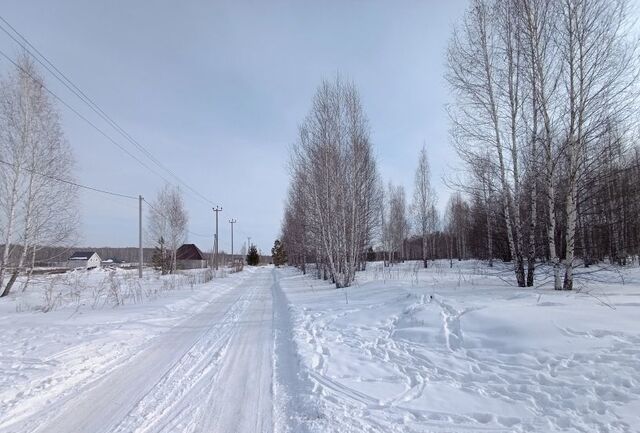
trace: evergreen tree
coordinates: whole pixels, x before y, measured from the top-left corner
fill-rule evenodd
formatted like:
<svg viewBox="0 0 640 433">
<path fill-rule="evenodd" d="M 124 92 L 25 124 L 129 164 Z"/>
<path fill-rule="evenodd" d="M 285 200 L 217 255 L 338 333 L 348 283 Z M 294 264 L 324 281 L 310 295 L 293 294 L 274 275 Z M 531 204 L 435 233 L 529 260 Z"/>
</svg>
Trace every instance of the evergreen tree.
<svg viewBox="0 0 640 433">
<path fill-rule="evenodd" d="M 373 247 L 370 246 L 367 251 L 366 255 L 366 259 L 368 262 L 372 262 L 376 261 L 376 254 L 373 248 Z"/>
<path fill-rule="evenodd" d="M 167 251 L 164 238 L 161 236 L 158 241 L 158 244 L 155 248 L 154 253 L 152 257 L 152 263 L 155 269 L 161 271 L 162 275 L 167 274 L 170 268 L 170 257 Z"/>
<path fill-rule="evenodd" d="M 251 266 L 256 266 L 258 265 L 260 261 L 260 257 L 257 249 L 255 245 L 251 245 L 250 249 L 249 247 L 249 252 L 246 257 L 247 264 Z"/>
<path fill-rule="evenodd" d="M 272 253 L 273 262 L 275 266 L 280 266 L 286 264 L 287 260 L 287 257 L 284 245 L 279 239 L 276 239 L 273 247 L 271 251 Z"/>
</svg>

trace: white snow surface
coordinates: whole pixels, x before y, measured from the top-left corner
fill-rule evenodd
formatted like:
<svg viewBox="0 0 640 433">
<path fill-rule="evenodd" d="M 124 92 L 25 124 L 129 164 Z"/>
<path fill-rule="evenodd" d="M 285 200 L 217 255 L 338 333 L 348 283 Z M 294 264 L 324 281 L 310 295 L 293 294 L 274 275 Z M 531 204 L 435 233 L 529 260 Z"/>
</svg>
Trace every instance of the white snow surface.
<svg viewBox="0 0 640 433">
<path fill-rule="evenodd" d="M 22 305 L 18 296 L 3 304 L 0 365 L 0 432 L 260 432 L 273 430 L 272 377 L 273 341 L 271 293 L 274 280 L 273 270 L 250 268 L 243 272 L 185 289 L 176 288 L 160 293 L 155 300 L 97 309 L 67 304 L 49 313 L 33 312 L 21 313 L 11 312 L 11 304 Z M 86 279 L 94 281 L 100 273 L 92 271 Z M 144 286 L 163 283 L 147 279 Z"/>
<path fill-rule="evenodd" d="M 0 304 L 0 432 L 94 433 L 229 432 L 640 432 L 640 268 L 582 270 L 575 292 L 556 292 L 545 287 L 521 289 L 508 284 L 512 276 L 503 264 L 490 269 L 483 262 L 468 262 L 438 262 L 423 270 L 417 262 L 385 268 L 379 263 L 369 264 L 354 286 L 343 290 L 289 268 L 247 268 L 242 272 L 205 282 L 193 273 L 159 278 L 148 273 L 140 283 L 131 271 L 117 271 L 118 284 L 109 270 L 75 271 L 62 277 L 40 276 L 25 293 L 17 290 Z M 549 270 L 540 268 L 540 282 Z"/>
<path fill-rule="evenodd" d="M 358 284 L 345 290 L 290 272 L 280 282 L 289 300 L 295 339 L 316 406 L 315 431 L 375 432 L 640 432 L 640 269 L 612 270 L 579 269 L 576 292 L 558 292 L 547 289 L 521 289 L 505 283 L 512 278 L 506 267 L 491 268 L 476 262 L 455 262 L 452 269 L 445 260 L 422 270 L 419 263 L 404 263 L 387 269 L 377 262 L 359 276 Z M 541 268 L 541 280 L 548 269 Z"/>
</svg>

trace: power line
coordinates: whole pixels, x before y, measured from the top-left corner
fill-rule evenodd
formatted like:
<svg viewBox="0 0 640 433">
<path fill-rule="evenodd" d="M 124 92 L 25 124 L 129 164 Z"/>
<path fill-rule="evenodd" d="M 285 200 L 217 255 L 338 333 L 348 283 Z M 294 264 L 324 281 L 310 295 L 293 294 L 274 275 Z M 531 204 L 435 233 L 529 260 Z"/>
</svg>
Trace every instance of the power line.
<svg viewBox="0 0 640 433">
<path fill-rule="evenodd" d="M 17 39 L 0 24 L 0 29 L 4 32 L 27 52 L 41 65 L 68 89 L 87 105 L 104 120 L 109 124 L 155 164 L 160 168 L 167 172 L 180 183 L 204 200 L 208 203 L 212 203 L 209 200 L 181 179 L 172 171 L 165 166 L 156 158 L 141 144 L 128 133 L 77 86 L 46 57 L 5 19 L 0 15 L 0 20 L 3 22 L 43 59 L 46 64 L 30 51 L 23 43 Z"/>
<path fill-rule="evenodd" d="M 113 196 L 135 200 L 139 200 L 139 197 L 119 193 L 85 185 L 76 182 L 41 173 L 25 167 L 20 167 L 15 164 L 0 159 L 0 163 L 14 168 L 18 168 L 42 177 L 50 179 L 54 181 L 71 185 L 80 188 L 96 192 Z M 163 213 L 158 210 L 145 199 L 143 198 L 144 202 L 164 219 L 169 219 Z M 209 238 L 213 235 L 206 235 L 187 230 L 187 233 L 192 235 L 207 238 Z"/>
<path fill-rule="evenodd" d="M 0 160 L 0 163 L 16 168 L 22 169 L 33 174 L 40 176 L 59 182 L 71 185 L 77 187 L 101 193 L 119 197 L 131 199 L 138 200 L 138 197 L 131 196 L 124 194 L 118 193 L 97 188 L 85 185 L 80 184 L 72 181 L 41 173 L 31 169 L 24 167 L 20 167 L 15 164 Z"/>
<path fill-rule="evenodd" d="M 22 39 L 23 43 L 19 40 L 4 27 L 0 23 L 0 29 L 5 33 L 24 50 L 30 54 L 34 59 L 69 90 L 88 106 L 93 111 L 104 120 L 142 153 L 146 156 L 158 167 L 168 173 L 181 184 L 209 204 L 214 204 L 198 191 L 186 183 L 171 170 L 165 166 L 149 151 L 114 120 L 62 72 L 23 35 L 10 24 L 4 17 L 0 16 L 0 20 Z M 126 153 L 133 157 L 128 151 Z M 117 146 L 123 150 L 121 146 Z M 137 158 L 133 158 L 140 162 Z M 35 51 L 36 55 L 31 50 Z"/>
<path fill-rule="evenodd" d="M 161 217 L 166 220 L 170 219 L 149 202 L 145 199 L 143 197 L 142 201 L 143 201 L 155 212 Z M 202 237 L 210 238 L 212 236 L 210 235 L 205 235 L 190 231 L 191 230 L 186 230 L 186 232 L 192 235 Z"/>
<path fill-rule="evenodd" d="M 139 163 L 144 167 L 164 180 L 165 182 L 170 183 L 169 181 L 160 174 L 155 171 L 121 145 L 105 132 L 83 115 L 75 109 L 55 93 L 46 86 L 43 82 L 39 80 L 17 63 L 3 51 L 0 49 L 0 54 L 17 68 L 27 75 L 36 83 L 37 83 L 58 101 L 91 126 L 98 132 L 112 143 L 118 147 Z"/>
</svg>

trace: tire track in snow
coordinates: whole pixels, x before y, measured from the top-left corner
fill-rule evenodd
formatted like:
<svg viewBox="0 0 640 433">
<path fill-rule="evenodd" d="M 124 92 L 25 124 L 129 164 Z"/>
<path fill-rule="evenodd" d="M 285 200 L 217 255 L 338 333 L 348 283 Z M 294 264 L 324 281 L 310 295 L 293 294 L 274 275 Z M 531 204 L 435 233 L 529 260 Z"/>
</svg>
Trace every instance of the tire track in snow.
<svg viewBox="0 0 640 433">
<path fill-rule="evenodd" d="M 94 326 L 99 332 L 103 327 L 109 334 L 59 351 L 41 360 L 56 367 L 51 374 L 45 377 L 24 385 L 25 389 L 19 390 L 21 398 L 14 400 L 1 398 L 0 410 L 6 420 L 0 423 L 0 432 L 33 432 L 42 425 L 53 421 L 66 406 L 73 403 L 77 396 L 89 392 L 103 383 L 106 378 L 139 356 L 140 352 L 150 350 L 168 334 L 173 334 L 175 329 L 188 325 L 212 304 L 217 302 L 237 288 L 235 284 L 223 284 L 216 288 L 217 292 L 201 300 L 204 305 L 194 316 L 179 322 L 168 330 L 149 338 L 140 337 L 143 342 L 126 346 L 109 336 L 113 333 L 120 332 L 124 327 L 132 323 L 126 315 L 119 321 Z M 88 330 L 91 335 L 99 335 L 95 330 Z M 237 283 L 241 283 L 248 277 L 242 276 Z"/>
<path fill-rule="evenodd" d="M 235 324 L 239 319 L 249 303 L 246 296 L 242 296 L 227 310 L 220 323 L 209 328 L 180 359 L 155 386 L 151 391 L 140 400 L 124 420 L 114 429 L 113 433 L 164 431 L 167 426 L 175 425 L 180 420 L 191 415 L 198 408 L 190 404 L 194 401 L 198 401 L 211 387 L 216 378 L 217 368 L 233 335 L 237 328 Z M 161 422 L 177 407 L 181 405 L 184 400 L 188 400 L 187 405 L 179 413 L 162 426 Z M 158 424 L 161 428 L 157 429 Z"/>
<path fill-rule="evenodd" d="M 227 350 L 237 337 L 240 320 L 254 300 L 256 290 L 268 291 L 268 287 L 260 287 L 262 273 L 256 272 L 247 280 L 242 281 L 241 285 L 216 297 L 202 312 L 172 328 L 154 340 L 153 344 L 104 376 L 95 380 L 93 385 L 85 388 L 74 397 L 60 400 L 46 412 L 37 413 L 26 422 L 12 425 L 10 432 L 40 431 L 49 433 L 86 432 L 131 432 L 192 431 L 206 423 L 211 411 L 206 393 L 210 393 L 219 376 L 219 368 L 228 356 Z M 190 419 L 189 425 L 175 429 L 171 426 L 182 424 L 184 419 Z"/>
</svg>

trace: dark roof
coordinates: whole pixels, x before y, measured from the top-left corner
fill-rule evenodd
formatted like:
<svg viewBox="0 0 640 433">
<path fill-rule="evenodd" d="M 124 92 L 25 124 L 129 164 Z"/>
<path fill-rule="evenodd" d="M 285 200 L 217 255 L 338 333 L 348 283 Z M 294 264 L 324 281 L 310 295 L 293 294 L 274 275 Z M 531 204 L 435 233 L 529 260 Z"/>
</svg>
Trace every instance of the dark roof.
<svg viewBox="0 0 640 433">
<path fill-rule="evenodd" d="M 205 260 L 204 255 L 200 249 L 194 244 L 184 244 L 178 248 L 176 252 L 176 260 Z"/>
<path fill-rule="evenodd" d="M 77 251 L 73 253 L 73 255 L 69 257 L 69 260 L 88 260 L 92 255 L 97 253 L 94 251 Z"/>
</svg>

